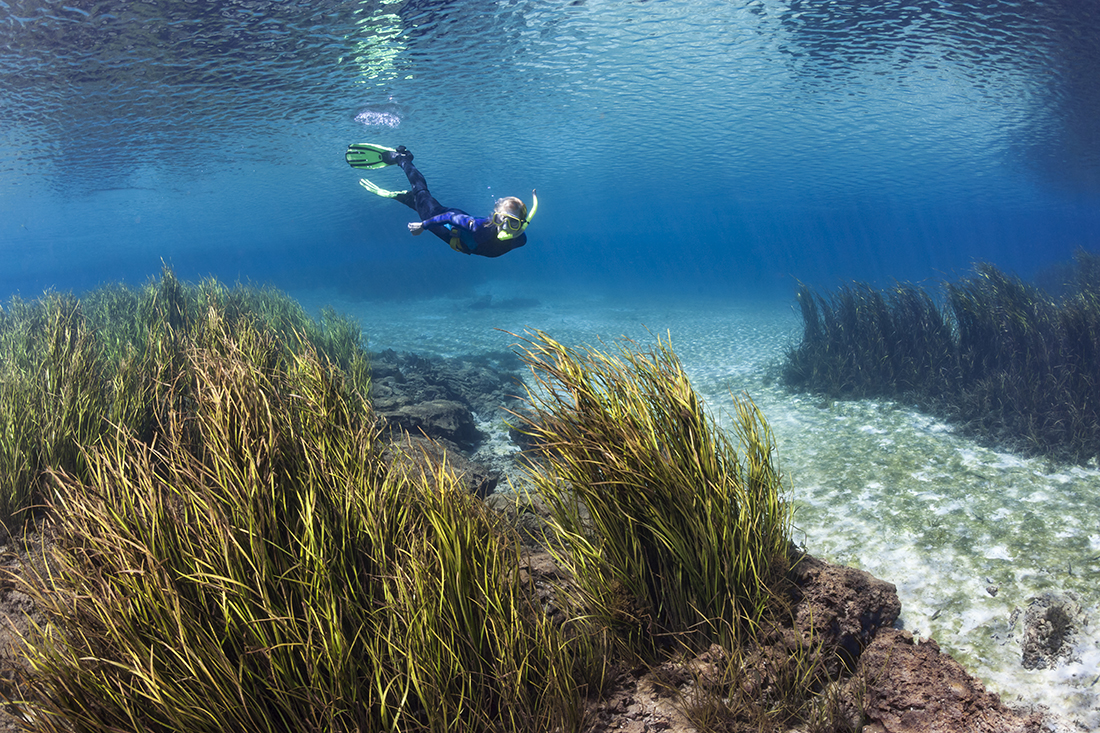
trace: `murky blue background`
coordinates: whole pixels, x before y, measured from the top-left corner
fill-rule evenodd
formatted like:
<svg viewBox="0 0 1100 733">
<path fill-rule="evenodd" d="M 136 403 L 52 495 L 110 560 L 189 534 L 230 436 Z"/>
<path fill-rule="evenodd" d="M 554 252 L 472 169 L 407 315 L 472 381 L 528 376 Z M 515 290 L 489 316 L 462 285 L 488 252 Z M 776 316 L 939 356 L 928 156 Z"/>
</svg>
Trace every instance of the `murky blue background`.
<svg viewBox="0 0 1100 733">
<path fill-rule="evenodd" d="M 109 280 L 143 282 L 168 262 L 184 280 L 206 276 L 267 282 L 291 289 L 332 287 L 358 297 L 460 292 L 501 280 L 523 288 L 678 294 L 793 296 L 795 279 L 826 285 L 853 278 L 879 281 L 955 278 L 979 258 L 1024 275 L 1100 241 L 1100 6 L 1079 0 L 951 2 L 927 0 L 809 2 L 543 0 L 507 1 L 48 1 L 0 0 L 0 294 L 37 295 L 45 287 L 82 289 Z M 363 192 L 342 153 L 353 140 L 408 145 L 443 204 L 486 214 L 497 196 L 538 191 L 542 204 L 527 247 L 495 260 L 458 255 L 436 239 L 406 234 L 407 209 Z M 401 172 L 391 168 L 371 176 L 384 187 L 402 187 Z"/>
</svg>

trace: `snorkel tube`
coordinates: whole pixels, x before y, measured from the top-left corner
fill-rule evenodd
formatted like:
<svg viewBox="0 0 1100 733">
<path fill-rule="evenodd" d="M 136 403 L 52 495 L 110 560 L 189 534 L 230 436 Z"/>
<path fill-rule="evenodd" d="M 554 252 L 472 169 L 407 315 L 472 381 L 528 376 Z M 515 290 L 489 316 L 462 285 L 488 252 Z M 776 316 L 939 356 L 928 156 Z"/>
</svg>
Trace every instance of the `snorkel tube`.
<svg viewBox="0 0 1100 733">
<path fill-rule="evenodd" d="M 538 207 L 538 200 L 534 188 L 532 194 L 533 199 L 532 206 L 525 219 L 521 220 L 521 225 L 515 231 L 509 231 L 503 227 L 500 228 L 497 236 L 499 240 L 509 240 L 518 236 L 524 232 L 530 222 L 536 214 Z"/>
</svg>

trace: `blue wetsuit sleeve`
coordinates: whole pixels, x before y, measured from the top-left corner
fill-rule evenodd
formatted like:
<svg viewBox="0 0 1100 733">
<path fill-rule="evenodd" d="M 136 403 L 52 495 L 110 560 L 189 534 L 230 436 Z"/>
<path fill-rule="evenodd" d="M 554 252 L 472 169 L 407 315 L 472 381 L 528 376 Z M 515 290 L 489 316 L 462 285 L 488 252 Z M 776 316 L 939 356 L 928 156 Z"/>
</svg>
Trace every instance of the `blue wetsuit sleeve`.
<svg viewBox="0 0 1100 733">
<path fill-rule="evenodd" d="M 438 225 L 449 225 L 461 228 L 474 233 L 481 225 L 490 220 L 486 219 L 479 219 L 468 215 L 455 212 L 445 212 L 422 222 L 422 224 L 425 228 Z"/>
</svg>

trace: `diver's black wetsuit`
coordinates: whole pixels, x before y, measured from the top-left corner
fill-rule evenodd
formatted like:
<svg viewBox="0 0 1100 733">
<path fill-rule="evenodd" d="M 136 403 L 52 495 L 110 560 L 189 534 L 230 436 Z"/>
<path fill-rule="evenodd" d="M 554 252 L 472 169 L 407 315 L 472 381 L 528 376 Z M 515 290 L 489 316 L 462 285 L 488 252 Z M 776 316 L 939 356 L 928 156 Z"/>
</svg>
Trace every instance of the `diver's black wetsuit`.
<svg viewBox="0 0 1100 733">
<path fill-rule="evenodd" d="M 400 157 L 396 162 L 406 174 L 411 187 L 410 191 L 395 198 L 416 211 L 425 228 L 460 252 L 488 257 L 497 257 L 526 244 L 526 234 L 521 234 L 511 239 L 501 240 L 497 235 L 499 230 L 490 218 L 476 218 L 459 209 L 443 207 L 429 192 L 424 177 L 414 165 L 409 154 Z"/>
</svg>

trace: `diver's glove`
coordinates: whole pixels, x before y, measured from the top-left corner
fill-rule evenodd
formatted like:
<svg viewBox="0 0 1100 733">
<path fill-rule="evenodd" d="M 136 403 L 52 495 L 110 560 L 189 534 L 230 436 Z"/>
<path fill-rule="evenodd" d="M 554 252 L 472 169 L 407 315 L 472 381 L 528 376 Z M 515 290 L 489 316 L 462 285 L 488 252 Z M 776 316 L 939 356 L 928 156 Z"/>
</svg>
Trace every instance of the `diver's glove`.
<svg viewBox="0 0 1100 733">
<path fill-rule="evenodd" d="M 417 236 L 424 232 L 424 228 L 422 222 L 410 222 L 408 226 L 409 231 L 412 235 Z"/>
</svg>

